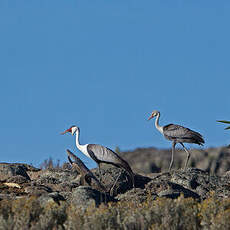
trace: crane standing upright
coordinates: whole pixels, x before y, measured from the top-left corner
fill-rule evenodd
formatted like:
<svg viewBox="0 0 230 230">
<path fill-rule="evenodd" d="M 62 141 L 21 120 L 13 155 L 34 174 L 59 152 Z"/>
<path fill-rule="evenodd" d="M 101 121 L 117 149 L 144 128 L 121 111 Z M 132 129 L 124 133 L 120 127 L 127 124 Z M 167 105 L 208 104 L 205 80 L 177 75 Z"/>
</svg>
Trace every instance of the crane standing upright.
<svg viewBox="0 0 230 230">
<path fill-rule="evenodd" d="M 186 170 L 188 162 L 190 157 L 190 153 L 185 147 L 183 143 L 192 143 L 200 145 L 203 145 L 205 142 L 201 134 L 190 129 L 179 125 L 173 124 L 169 124 L 165 126 L 160 126 L 159 123 L 160 112 L 156 110 L 154 110 L 151 114 L 148 120 L 153 119 L 151 118 L 156 117 L 155 124 L 155 126 L 164 137 L 169 140 L 172 141 L 172 151 L 171 160 L 169 168 L 169 172 L 171 169 L 173 164 L 174 158 L 175 147 L 177 143 L 180 143 L 184 149 L 187 154 L 187 158 L 185 164 L 184 170 Z"/>
<path fill-rule="evenodd" d="M 127 162 L 116 153 L 114 152 L 110 149 L 106 147 L 96 144 L 89 144 L 81 145 L 79 142 L 80 129 L 76 126 L 71 126 L 69 129 L 65 130 L 62 134 L 69 132 L 73 135 L 75 134 L 76 136 L 76 145 L 79 150 L 88 157 L 94 160 L 98 165 L 100 177 L 101 180 L 101 175 L 100 164 L 102 163 L 111 164 L 117 167 L 122 168 L 126 170 L 130 176 L 132 183 L 133 187 L 135 187 L 134 182 L 134 174 L 131 168 Z M 118 177 L 117 179 L 114 181 L 117 181 Z"/>
</svg>

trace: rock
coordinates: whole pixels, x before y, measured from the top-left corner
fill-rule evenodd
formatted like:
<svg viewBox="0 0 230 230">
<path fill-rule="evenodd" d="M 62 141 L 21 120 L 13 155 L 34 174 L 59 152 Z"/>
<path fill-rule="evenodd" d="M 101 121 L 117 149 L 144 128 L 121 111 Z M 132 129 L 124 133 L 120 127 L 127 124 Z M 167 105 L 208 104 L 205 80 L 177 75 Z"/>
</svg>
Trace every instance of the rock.
<svg viewBox="0 0 230 230">
<path fill-rule="evenodd" d="M 127 161 L 128 161 L 131 167 L 135 172 L 142 173 L 148 173 L 163 172 L 168 170 L 169 165 L 171 158 L 171 149 L 142 148 L 138 148 L 132 151 L 120 152 L 121 156 Z M 226 171 L 230 170 L 230 147 L 217 147 L 219 148 L 197 149 L 190 149 L 191 157 L 188 163 L 189 167 L 199 168 L 212 174 L 223 175 Z M 177 170 L 183 168 L 186 158 L 186 153 L 181 149 L 177 148 L 175 153 L 173 169 Z"/>
<path fill-rule="evenodd" d="M 226 171 L 230 170 L 230 148 L 228 147 L 220 147 L 216 158 L 214 158 L 213 174 L 214 173 L 220 175 L 224 174 Z"/>
<path fill-rule="evenodd" d="M 86 208 L 89 206 L 98 206 L 102 203 L 106 201 L 114 200 L 109 196 L 94 189 L 88 186 L 81 186 L 74 189 L 73 189 L 71 198 L 70 198 L 69 202 L 70 202 L 77 206 L 82 208 Z"/>
<path fill-rule="evenodd" d="M 78 174 L 77 172 L 72 172 L 71 170 L 53 169 L 45 169 L 47 170 L 42 170 L 39 175 L 37 181 L 38 182 L 41 184 L 49 183 L 50 184 L 58 184 L 68 182 L 66 181 L 71 182 L 76 181 Z"/>
<path fill-rule="evenodd" d="M 102 185 L 105 186 L 107 192 L 100 192 L 97 187 L 93 182 L 88 186 L 81 186 L 79 174 L 68 168 L 49 169 L 36 171 L 28 168 L 22 164 L 2 164 L 0 166 L 0 173 L 4 176 L 4 180 L 0 181 L 0 199 L 15 199 L 19 197 L 31 196 L 42 197 L 46 200 L 53 200 L 55 202 L 62 200 L 73 203 L 78 206 L 85 208 L 89 205 L 99 206 L 103 202 L 114 201 L 127 201 L 140 203 L 148 199 L 155 199 L 158 197 L 165 197 L 173 199 L 182 195 L 185 197 L 191 197 L 200 200 L 206 199 L 214 190 L 216 198 L 223 198 L 230 197 L 230 183 L 229 181 L 230 173 L 226 172 L 223 176 L 214 175 L 209 172 L 199 169 L 193 168 L 189 168 L 185 171 L 181 170 L 172 170 L 172 172 L 144 174 L 135 174 L 135 189 L 132 188 L 129 176 L 125 170 L 112 166 L 104 164 L 100 167 L 102 176 L 101 181 Z M 98 169 L 91 169 L 95 176 L 99 179 L 99 174 Z M 34 174 L 31 181 L 29 178 L 26 170 L 33 170 L 35 171 L 27 171 Z M 226 153 L 224 148 L 219 151 Z"/>
<path fill-rule="evenodd" d="M 7 194 L 11 196 L 11 198 L 18 196 L 25 195 L 24 188 L 22 188 L 22 186 L 16 183 L 0 182 L 0 194 L 3 195 Z"/>
<path fill-rule="evenodd" d="M 36 196 L 49 193 L 53 192 L 52 191 L 52 189 L 50 187 L 43 185 L 36 184 L 35 182 L 31 184 L 31 185 L 24 188 L 24 192 L 30 195 L 38 195 Z"/>
<path fill-rule="evenodd" d="M 183 194 L 183 196 L 187 198 L 188 197 L 198 198 L 199 200 L 200 196 L 198 194 L 180 185 L 172 182 L 168 180 L 169 178 L 165 180 L 160 179 L 156 180 L 153 180 L 147 184 L 146 189 L 147 191 L 153 193 L 151 194 L 155 194 L 160 197 L 165 197 L 174 199 L 178 197 L 182 194 Z"/>
<path fill-rule="evenodd" d="M 152 178 L 152 180 L 146 186 L 147 191 L 150 191 L 157 194 L 159 196 L 166 196 L 171 198 L 175 198 L 181 194 L 185 197 L 191 197 L 195 198 L 206 199 L 210 194 L 210 192 L 215 191 L 217 196 L 221 197 L 225 197 L 230 195 L 230 188 L 228 178 L 223 177 L 213 176 L 203 170 L 191 168 L 186 171 L 178 170 L 177 171 L 173 170 L 170 172 L 160 174 Z"/>
<path fill-rule="evenodd" d="M 12 194 L 0 194 L 0 201 L 3 200 L 11 200 L 16 198 L 16 195 Z"/>
<path fill-rule="evenodd" d="M 102 177 L 100 182 L 104 185 L 107 191 L 110 191 L 113 186 L 113 193 L 115 195 L 119 193 L 123 193 L 132 188 L 132 186 L 129 175 L 125 171 L 125 170 L 112 166 L 106 164 L 102 164 L 101 167 L 101 175 Z M 98 169 L 93 169 L 92 171 L 97 178 L 99 178 L 99 173 Z M 117 181 L 115 185 L 114 184 L 115 182 L 117 178 Z"/>
<path fill-rule="evenodd" d="M 229 177 L 230 179 L 230 171 L 227 171 L 224 175 L 225 177 Z"/>
<path fill-rule="evenodd" d="M 42 206 L 44 206 L 49 202 L 55 202 L 59 204 L 60 204 L 60 201 L 64 201 L 65 200 L 64 197 L 57 192 L 54 192 L 50 193 L 42 194 L 38 199 L 38 200 Z"/>
<path fill-rule="evenodd" d="M 3 183 L 3 184 L 9 187 L 17 188 L 21 188 L 21 186 L 19 184 L 15 183 L 8 183 L 7 182 Z"/>
<path fill-rule="evenodd" d="M 65 199 L 63 200 L 67 200 L 70 201 L 71 200 L 72 192 L 67 191 L 63 192 L 65 191 L 62 191 L 58 193 Z"/>
<path fill-rule="evenodd" d="M 67 181 L 75 181 L 77 176 L 78 176 L 78 173 L 74 171 L 68 170 L 64 170 L 60 168 L 56 169 L 55 168 L 53 169 L 54 168 L 50 169 L 42 170 L 43 171 L 39 174 L 38 181 L 40 181 L 42 183 L 47 183 L 56 184 L 63 183 Z"/>
<path fill-rule="evenodd" d="M 72 191 L 72 189 L 78 187 L 80 184 L 80 178 L 79 178 L 77 173 L 73 171 L 69 170 L 57 169 L 47 169 L 41 171 L 37 177 L 34 177 L 34 181 L 35 180 L 37 184 L 42 185 L 46 185 L 52 189 L 54 191 L 59 191 L 57 192 L 66 191 Z"/>
<path fill-rule="evenodd" d="M 132 184 L 130 180 L 129 174 L 124 170 L 116 167 L 104 164 L 102 164 L 101 169 L 102 178 L 101 183 L 104 185 L 108 192 L 109 192 L 113 186 L 113 188 L 111 192 L 111 195 L 115 196 L 118 194 L 124 193 L 131 189 L 132 189 Z M 135 183 L 135 187 L 138 188 L 144 188 L 144 185 L 148 183 L 151 179 L 145 176 L 144 176 L 137 174 L 134 177 Z M 93 173 L 99 178 L 99 173 L 98 169 L 92 169 Z M 115 185 L 114 184 L 116 180 L 117 178 L 117 181 Z"/>
<path fill-rule="evenodd" d="M 141 189 L 145 188 L 145 185 L 152 180 L 151 178 L 143 175 L 137 174 L 135 176 L 135 188 L 143 188 Z"/>
<path fill-rule="evenodd" d="M 36 172 L 41 170 L 41 169 L 34 167 L 31 165 L 23 163 L 8 163 L 0 162 L 0 166 L 3 165 L 11 165 L 18 166 L 22 167 L 25 171 L 30 172 Z"/>
<path fill-rule="evenodd" d="M 131 190 L 130 190 L 123 194 L 118 194 L 115 198 L 120 201 L 127 201 L 141 203 L 147 200 L 148 199 L 150 194 L 148 194 L 146 189 L 136 188 Z M 151 199 L 155 199 L 157 196 L 156 192 L 155 194 L 151 194 Z"/>
<path fill-rule="evenodd" d="M 71 164 L 72 168 L 72 171 L 75 170 L 80 174 L 80 185 L 86 185 L 94 187 L 95 189 L 100 191 L 103 192 L 107 192 L 105 187 L 101 183 L 99 180 L 92 172 L 84 163 L 83 161 L 68 149 L 66 150 L 68 157 L 68 159 Z"/>
<path fill-rule="evenodd" d="M 159 192 L 158 196 L 161 197 L 171 198 L 174 199 L 179 197 L 181 193 L 180 191 L 176 191 L 172 189 L 167 189 L 169 190 L 164 190 L 160 192 Z"/>
<path fill-rule="evenodd" d="M 9 177 L 6 181 L 10 183 L 14 183 L 21 184 L 27 183 L 31 180 L 27 180 L 29 179 L 25 177 L 20 175 L 16 175 L 16 176 Z"/>
<path fill-rule="evenodd" d="M 169 189 L 165 190 L 163 190 L 160 192 L 158 194 L 159 197 L 165 197 L 174 199 L 179 197 L 182 193 L 185 198 L 186 198 L 190 197 L 199 199 L 201 197 L 198 194 L 177 184 L 172 183 L 168 183 L 169 187 Z"/>
<path fill-rule="evenodd" d="M 73 182 L 68 182 L 68 181 L 61 183 L 56 186 L 49 185 L 54 188 L 58 191 L 61 192 L 61 191 L 66 192 L 70 192 L 75 188 L 80 186 L 80 184 L 78 180 L 75 182 L 77 183 Z"/>
<path fill-rule="evenodd" d="M 155 173 L 136 173 L 135 164 L 139 159 L 151 162 L 151 152 L 148 148 L 144 150 L 142 156 L 142 149 L 138 149 L 131 161 L 134 167 L 136 188 L 132 188 L 128 174 L 122 169 L 104 164 L 101 168 L 102 175 L 101 182 L 105 187 L 107 192 L 100 192 L 91 180 L 88 186 L 80 186 L 80 175 L 73 171 L 68 167 L 55 169 L 37 170 L 22 164 L 0 164 L 0 203 L 1 209 L 0 221 L 3 229 L 11 228 L 20 229 L 114 229 L 167 229 L 179 227 L 180 229 L 197 228 L 228 229 L 230 196 L 230 173 L 228 163 L 229 148 L 215 148 L 206 150 L 191 150 L 194 155 L 189 165 L 199 165 L 203 169 L 189 168 L 185 171 L 175 169 L 182 167 L 186 158 L 184 151 L 176 151 L 177 159 L 172 172 Z M 171 151 L 153 149 L 157 167 L 167 170 L 171 155 Z M 99 179 L 98 169 L 91 169 L 95 176 Z M 148 167 L 145 172 L 157 170 L 143 164 L 143 167 Z M 141 162 L 138 167 L 141 172 Z M 148 158 L 144 159 L 146 153 Z M 191 199 L 183 199 L 188 197 Z"/>
<path fill-rule="evenodd" d="M 13 176 L 17 176 L 19 175 L 24 177 L 28 180 L 30 180 L 30 178 L 27 173 L 26 171 L 26 167 L 22 165 L 18 164 L 11 164 L 5 163 L 1 163 L 0 166 L 0 177 L 1 181 L 6 180 Z"/>
</svg>

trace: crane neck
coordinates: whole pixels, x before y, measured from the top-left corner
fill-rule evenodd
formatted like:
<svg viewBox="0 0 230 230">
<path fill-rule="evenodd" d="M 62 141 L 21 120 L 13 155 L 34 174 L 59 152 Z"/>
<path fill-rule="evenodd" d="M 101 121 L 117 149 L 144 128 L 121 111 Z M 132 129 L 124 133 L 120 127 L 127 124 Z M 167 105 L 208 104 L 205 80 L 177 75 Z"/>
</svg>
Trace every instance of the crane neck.
<svg viewBox="0 0 230 230">
<path fill-rule="evenodd" d="M 79 139 L 80 133 L 79 129 L 78 129 L 75 134 L 76 136 L 76 145 L 79 150 L 88 157 L 90 158 L 90 156 L 87 150 L 87 148 L 88 144 L 82 145 L 79 143 Z"/>
<path fill-rule="evenodd" d="M 158 130 L 160 132 L 163 134 L 163 127 L 159 125 L 159 121 L 160 113 L 158 113 L 155 120 L 155 126 Z"/>
<path fill-rule="evenodd" d="M 81 146 L 82 146 L 79 142 L 80 131 L 78 129 L 75 134 L 76 136 L 76 145 L 79 150 L 81 150 Z"/>
</svg>

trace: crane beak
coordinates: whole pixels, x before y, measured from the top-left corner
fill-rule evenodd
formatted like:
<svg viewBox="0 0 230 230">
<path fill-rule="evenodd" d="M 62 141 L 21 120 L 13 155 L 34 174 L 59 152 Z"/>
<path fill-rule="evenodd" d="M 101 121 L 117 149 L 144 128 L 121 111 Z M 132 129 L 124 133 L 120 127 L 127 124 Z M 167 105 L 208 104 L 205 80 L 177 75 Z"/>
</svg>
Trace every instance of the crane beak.
<svg viewBox="0 0 230 230">
<path fill-rule="evenodd" d="M 154 116 L 152 114 L 148 119 L 148 121 L 152 119 Z"/>
<path fill-rule="evenodd" d="M 71 134 L 71 128 L 68 129 L 61 133 L 61 135 L 66 134 L 64 133 L 70 132 Z"/>
</svg>

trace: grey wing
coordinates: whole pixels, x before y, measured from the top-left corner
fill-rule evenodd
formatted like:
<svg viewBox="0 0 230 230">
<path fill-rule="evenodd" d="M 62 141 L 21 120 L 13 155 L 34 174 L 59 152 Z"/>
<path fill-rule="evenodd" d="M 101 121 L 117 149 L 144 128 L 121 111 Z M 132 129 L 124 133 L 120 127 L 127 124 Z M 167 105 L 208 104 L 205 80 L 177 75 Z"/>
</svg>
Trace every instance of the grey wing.
<svg viewBox="0 0 230 230">
<path fill-rule="evenodd" d="M 169 124 L 169 125 L 163 127 L 163 131 L 164 135 L 167 135 L 168 137 L 177 138 L 182 137 L 188 133 L 189 129 L 182 126 L 173 124 Z"/>
<path fill-rule="evenodd" d="M 120 161 L 120 157 L 114 152 L 110 149 L 100 145 L 94 144 L 89 144 L 87 147 L 88 152 L 89 152 L 91 157 L 96 161 L 101 161 L 113 163 L 119 163 Z M 96 160 L 94 159 L 95 157 L 96 159 Z"/>
<path fill-rule="evenodd" d="M 80 159 L 69 150 L 67 149 L 68 158 L 71 164 L 75 163 L 83 172 L 84 170 L 86 180 L 92 178 L 103 191 L 107 191 L 106 190 L 105 188 L 95 176 L 85 165 Z M 74 163 L 71 159 L 71 156 L 74 160 Z"/>
<path fill-rule="evenodd" d="M 131 168 L 128 163 L 117 154 L 110 149 L 100 145 L 93 144 L 89 144 L 87 147 L 87 149 L 90 155 L 93 159 L 97 158 L 96 162 L 100 161 L 103 162 L 112 164 L 116 166 L 124 168 L 130 175 L 132 182 L 134 188 L 134 175 Z"/>
<path fill-rule="evenodd" d="M 92 173 L 87 167 L 81 160 L 80 158 L 79 158 L 69 150 L 67 149 L 68 158 L 71 164 L 75 163 L 80 169 L 82 172 L 86 173 L 90 173 L 90 174 Z M 74 159 L 74 161 L 71 160 Z M 79 173 L 81 173 L 80 171 Z"/>
<path fill-rule="evenodd" d="M 188 128 L 178 125 L 173 124 L 169 124 L 169 125 L 163 127 L 163 132 L 165 137 L 170 140 L 174 140 L 178 142 L 184 142 L 201 144 L 205 142 L 204 141 L 202 135 Z"/>
</svg>

